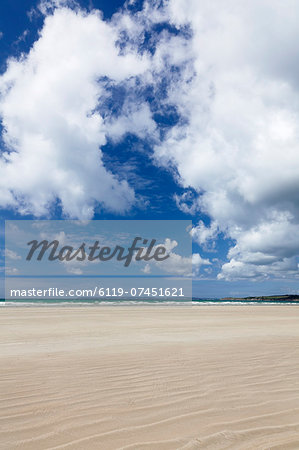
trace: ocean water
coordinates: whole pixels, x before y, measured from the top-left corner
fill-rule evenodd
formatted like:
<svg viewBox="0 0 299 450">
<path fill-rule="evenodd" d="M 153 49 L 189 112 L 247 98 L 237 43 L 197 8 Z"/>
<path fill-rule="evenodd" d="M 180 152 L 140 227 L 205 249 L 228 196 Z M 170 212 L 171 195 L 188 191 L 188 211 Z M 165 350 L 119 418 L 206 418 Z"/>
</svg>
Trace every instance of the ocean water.
<svg viewBox="0 0 299 450">
<path fill-rule="evenodd" d="M 80 306 L 126 306 L 146 305 L 169 306 L 185 306 L 193 304 L 191 300 L 182 300 L 172 301 L 168 299 L 162 300 L 164 299 L 121 299 L 117 300 L 108 298 L 99 300 L 83 299 L 81 298 L 76 300 L 76 299 L 65 301 L 65 299 L 37 299 L 33 301 L 29 301 L 24 299 L 9 301 L 5 301 L 4 299 L 0 299 L 0 306 L 13 307 L 48 306 L 68 306 L 66 307 L 75 306 L 73 307 Z"/>
<path fill-rule="evenodd" d="M 72 306 L 76 307 L 89 306 L 140 306 L 144 305 L 167 306 L 188 306 L 215 305 L 213 306 L 222 305 L 284 305 L 299 304 L 299 300 L 254 300 L 247 299 L 229 300 L 225 300 L 218 298 L 195 298 L 188 300 L 173 301 L 164 299 L 142 299 L 138 300 L 134 299 L 125 299 L 121 300 L 109 299 L 95 300 L 85 299 L 81 299 L 69 301 L 53 299 L 40 299 L 30 302 L 27 300 L 21 300 L 5 301 L 4 299 L 0 299 L 0 307 L 18 307 L 55 306 L 68 307 Z"/>
</svg>

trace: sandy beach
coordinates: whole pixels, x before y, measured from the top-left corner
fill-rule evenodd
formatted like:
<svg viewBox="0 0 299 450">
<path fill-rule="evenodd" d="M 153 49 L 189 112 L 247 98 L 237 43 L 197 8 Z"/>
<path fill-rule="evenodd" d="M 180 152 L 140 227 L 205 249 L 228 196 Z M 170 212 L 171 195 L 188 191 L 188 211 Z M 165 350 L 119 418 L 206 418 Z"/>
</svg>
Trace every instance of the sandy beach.
<svg viewBox="0 0 299 450">
<path fill-rule="evenodd" d="M 68 308 L 45 307 L 35 308 L 0 308 L 1 355 L 0 374 L 0 448 L 5 450 L 86 449 L 174 450 L 181 449 L 299 449 L 299 306 L 232 306 L 226 306 L 112 308 L 104 307 Z"/>
</svg>

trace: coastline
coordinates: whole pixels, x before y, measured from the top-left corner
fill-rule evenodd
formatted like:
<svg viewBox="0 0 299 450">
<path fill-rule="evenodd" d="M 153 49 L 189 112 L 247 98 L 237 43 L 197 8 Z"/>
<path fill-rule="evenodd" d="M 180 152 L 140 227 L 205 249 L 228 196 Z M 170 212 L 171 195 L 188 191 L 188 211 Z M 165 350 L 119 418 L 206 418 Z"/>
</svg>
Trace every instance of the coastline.
<svg viewBox="0 0 299 450">
<path fill-rule="evenodd" d="M 259 306 L 294 306 L 299 305 L 299 300 L 276 300 L 274 301 L 258 299 L 195 299 L 191 301 L 182 301 L 178 302 L 170 301 L 154 301 L 134 300 L 118 301 L 120 300 L 98 301 L 90 301 L 86 299 L 85 301 L 79 300 L 71 301 L 43 300 L 30 302 L 22 300 L 20 301 L 0 301 L 0 308 L 9 307 L 7 308 L 34 307 L 32 308 L 47 307 L 51 308 L 55 307 L 60 308 L 62 307 L 67 308 L 104 307 L 122 308 L 125 307 L 152 307 L 156 308 L 167 307 L 192 307 L 215 306 L 248 306 L 252 305 Z"/>
</svg>

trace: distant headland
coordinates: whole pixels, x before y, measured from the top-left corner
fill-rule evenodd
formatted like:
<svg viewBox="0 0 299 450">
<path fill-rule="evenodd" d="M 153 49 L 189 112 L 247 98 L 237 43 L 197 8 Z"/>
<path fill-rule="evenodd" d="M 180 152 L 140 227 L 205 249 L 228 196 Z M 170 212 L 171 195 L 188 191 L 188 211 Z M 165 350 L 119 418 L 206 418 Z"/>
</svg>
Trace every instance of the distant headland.
<svg viewBox="0 0 299 450">
<path fill-rule="evenodd" d="M 289 295 L 290 294 L 285 294 L 283 295 L 259 296 L 239 297 L 226 297 L 219 299 L 222 301 L 233 301 L 254 302 L 280 302 L 278 303 L 285 302 L 294 302 L 299 303 L 299 295 L 295 294 Z"/>
</svg>

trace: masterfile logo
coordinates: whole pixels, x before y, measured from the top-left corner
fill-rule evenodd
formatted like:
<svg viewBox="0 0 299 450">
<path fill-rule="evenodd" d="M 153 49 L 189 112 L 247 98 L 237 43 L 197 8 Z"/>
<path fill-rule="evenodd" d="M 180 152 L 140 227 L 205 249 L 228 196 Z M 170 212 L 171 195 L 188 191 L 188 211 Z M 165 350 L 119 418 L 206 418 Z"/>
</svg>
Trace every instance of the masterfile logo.
<svg viewBox="0 0 299 450">
<path fill-rule="evenodd" d="M 149 261 L 153 259 L 156 261 L 164 261 L 171 256 L 167 253 L 167 248 L 163 245 L 156 245 L 156 239 L 151 239 L 148 247 L 143 247 L 148 244 L 148 240 L 141 237 L 135 237 L 131 246 L 127 248 L 117 245 L 113 248 L 104 245 L 101 247 L 98 240 L 91 246 L 87 247 L 85 241 L 77 248 L 68 245 L 60 246 L 60 242 L 57 240 L 50 242 L 46 240 L 40 241 L 34 240 L 27 243 L 31 247 L 25 261 L 30 261 L 35 254 L 37 260 L 41 261 L 49 249 L 48 256 L 48 260 L 51 261 L 57 260 L 70 262 L 71 261 L 79 261 L 81 262 L 86 260 L 91 261 L 109 261 L 115 257 L 118 261 L 124 261 L 124 267 L 128 267 L 134 258 L 135 261 Z M 144 246 L 138 246 L 138 241 Z"/>
</svg>

